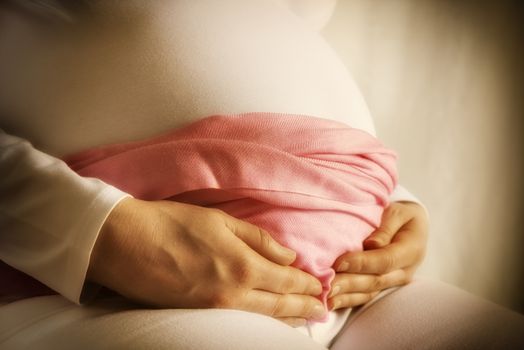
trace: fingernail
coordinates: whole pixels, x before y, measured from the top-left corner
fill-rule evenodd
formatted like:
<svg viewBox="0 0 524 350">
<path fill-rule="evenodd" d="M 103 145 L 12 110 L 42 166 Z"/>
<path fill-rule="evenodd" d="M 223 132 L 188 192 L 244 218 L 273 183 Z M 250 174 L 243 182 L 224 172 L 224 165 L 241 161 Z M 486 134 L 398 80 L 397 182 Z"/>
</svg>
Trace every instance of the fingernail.
<svg viewBox="0 0 524 350">
<path fill-rule="evenodd" d="M 337 273 L 338 272 L 346 271 L 349 267 L 349 263 L 346 261 L 345 261 L 341 263 L 337 269 Z"/>
<path fill-rule="evenodd" d="M 311 295 L 316 296 L 320 295 L 323 291 L 323 287 L 321 283 L 317 280 L 317 284 L 316 282 L 315 285 L 311 293 Z"/>
<path fill-rule="evenodd" d="M 331 290 L 329 296 L 330 297 L 332 297 L 336 295 L 340 292 L 341 287 L 339 285 L 335 285 Z"/>
<path fill-rule="evenodd" d="M 282 250 L 283 255 L 291 261 L 291 263 L 296 260 L 296 252 L 287 248 L 282 248 L 281 252 Z"/>
<path fill-rule="evenodd" d="M 282 251 L 283 251 L 285 255 L 291 256 L 295 257 L 296 256 L 296 252 L 295 251 L 285 247 L 282 247 Z"/>
<path fill-rule="evenodd" d="M 365 246 L 369 248 L 380 248 L 384 246 L 385 245 L 383 241 L 379 239 L 371 239 L 365 241 Z"/>
<path fill-rule="evenodd" d="M 323 289 L 324 291 L 322 284 L 319 283 L 319 287 L 317 288 L 315 296 L 317 296 L 323 293 Z"/>
<path fill-rule="evenodd" d="M 326 313 L 326 311 L 323 305 L 315 305 L 313 311 L 313 315 L 311 316 L 315 319 L 320 319 L 324 317 Z"/>
</svg>

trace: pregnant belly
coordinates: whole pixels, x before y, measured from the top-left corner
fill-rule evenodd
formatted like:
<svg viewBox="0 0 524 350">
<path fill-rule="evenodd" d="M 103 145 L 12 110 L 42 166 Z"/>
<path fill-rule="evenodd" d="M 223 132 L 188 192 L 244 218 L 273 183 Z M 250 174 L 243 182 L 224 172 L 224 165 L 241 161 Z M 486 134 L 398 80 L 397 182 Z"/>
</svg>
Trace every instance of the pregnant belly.
<svg viewBox="0 0 524 350">
<path fill-rule="evenodd" d="M 29 18 L 6 21 L 9 28 L 3 35 L 17 37 L 23 40 L 0 42 L 11 54 L 2 58 L 0 75 L 4 77 L 0 87 L 11 87 L 0 94 L 1 127 L 12 133 L 28 138 L 43 150 L 58 156 L 103 144 L 140 139 L 182 126 L 209 115 L 252 112 L 278 112 L 310 115 L 338 120 L 374 134 L 373 126 L 363 99 L 346 69 L 320 36 L 305 26 L 291 13 L 268 0 L 239 1 L 180 0 L 169 2 L 143 3 L 123 2 L 111 5 L 105 2 L 95 5 L 92 16 L 83 17 L 73 23 L 46 30 Z"/>
</svg>

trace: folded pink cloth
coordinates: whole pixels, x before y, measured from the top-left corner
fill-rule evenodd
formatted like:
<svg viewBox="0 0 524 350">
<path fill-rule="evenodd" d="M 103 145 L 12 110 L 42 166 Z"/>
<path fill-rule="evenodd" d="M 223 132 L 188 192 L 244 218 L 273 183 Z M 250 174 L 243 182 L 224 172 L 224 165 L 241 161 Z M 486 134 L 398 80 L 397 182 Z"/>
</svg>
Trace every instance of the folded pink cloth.
<svg viewBox="0 0 524 350">
<path fill-rule="evenodd" d="M 324 289 L 321 299 L 325 301 L 334 272 L 331 267 L 337 257 L 346 252 L 362 250 L 362 241 L 379 225 L 382 212 L 397 181 L 395 153 L 383 146 L 378 140 L 367 133 L 340 123 L 318 118 L 286 114 L 250 113 L 241 115 L 211 116 L 162 136 L 143 141 L 107 146 L 86 151 L 67 158 L 68 164 L 82 176 L 97 177 L 140 199 L 149 200 L 168 199 L 220 209 L 233 216 L 254 224 L 266 230 L 279 242 L 297 252 L 295 266 L 314 275 L 322 282 Z"/>
<path fill-rule="evenodd" d="M 266 230 L 279 242 L 297 252 L 297 258 L 293 265 L 319 278 L 324 288 L 320 299 L 325 302 L 335 272 L 331 267 L 337 257 L 346 252 L 362 250 L 362 242 L 380 223 L 382 212 L 397 181 L 395 153 L 383 146 L 377 139 L 365 132 L 334 121 L 298 115 L 263 113 L 250 113 L 240 115 L 212 116 L 166 134 L 143 141 L 104 146 L 78 153 L 64 158 L 70 167 L 83 176 L 98 178 L 140 199 L 149 200 L 167 199 L 220 209 L 233 216 L 254 224 Z M 38 283 L 26 276 L 18 282 L 20 295 L 28 296 L 49 293 Z"/>
</svg>

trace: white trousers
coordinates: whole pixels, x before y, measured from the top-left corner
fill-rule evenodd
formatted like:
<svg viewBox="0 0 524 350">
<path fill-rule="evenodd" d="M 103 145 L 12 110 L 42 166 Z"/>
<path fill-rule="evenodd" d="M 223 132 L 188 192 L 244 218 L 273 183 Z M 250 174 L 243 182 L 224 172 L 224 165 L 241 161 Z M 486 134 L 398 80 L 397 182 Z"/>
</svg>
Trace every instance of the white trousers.
<svg viewBox="0 0 524 350">
<path fill-rule="evenodd" d="M 144 309 L 119 298 L 111 298 L 99 300 L 87 306 L 80 307 L 59 296 L 47 296 L 23 300 L 0 307 L 0 349 L 7 349 L 215 349 L 219 350 L 250 349 L 325 349 L 326 347 L 310 337 L 272 318 L 242 311 L 210 309 L 206 310 L 158 310 Z M 408 285 L 385 294 L 363 307 L 352 310 L 343 329 L 326 345 L 333 350 L 362 349 L 524 349 L 524 317 L 516 313 L 441 282 L 418 280 Z"/>
</svg>

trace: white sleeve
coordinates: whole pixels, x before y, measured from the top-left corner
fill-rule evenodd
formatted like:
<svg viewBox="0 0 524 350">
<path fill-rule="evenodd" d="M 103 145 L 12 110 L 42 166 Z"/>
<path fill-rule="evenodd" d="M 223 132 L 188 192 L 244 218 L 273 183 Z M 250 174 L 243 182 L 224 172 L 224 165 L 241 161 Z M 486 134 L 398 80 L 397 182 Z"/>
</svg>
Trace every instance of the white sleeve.
<svg viewBox="0 0 524 350">
<path fill-rule="evenodd" d="M 392 193 L 391 193 L 390 197 L 390 201 L 393 202 L 402 201 L 406 201 L 415 202 L 422 205 L 422 204 L 419 199 L 409 192 L 407 189 L 400 185 L 397 185 Z"/>
<path fill-rule="evenodd" d="M 400 185 L 397 185 L 394 190 L 391 194 L 389 198 L 390 202 L 398 202 L 403 201 L 414 202 L 418 204 L 423 207 L 425 211 L 427 216 L 429 217 L 429 213 L 425 205 L 414 195 L 407 190 L 407 189 Z"/>
<path fill-rule="evenodd" d="M 27 141 L 7 134 L 0 129 L 0 259 L 9 265 L 33 277 L 74 302 L 79 303 L 84 289 L 84 298 L 88 287 L 84 285 L 91 252 L 102 224 L 114 206 L 122 199 L 129 195 L 97 179 L 81 177 L 73 171 L 61 160 L 37 150 Z"/>
</svg>

